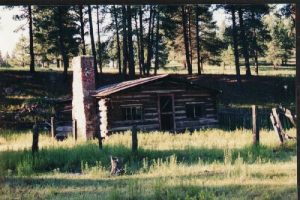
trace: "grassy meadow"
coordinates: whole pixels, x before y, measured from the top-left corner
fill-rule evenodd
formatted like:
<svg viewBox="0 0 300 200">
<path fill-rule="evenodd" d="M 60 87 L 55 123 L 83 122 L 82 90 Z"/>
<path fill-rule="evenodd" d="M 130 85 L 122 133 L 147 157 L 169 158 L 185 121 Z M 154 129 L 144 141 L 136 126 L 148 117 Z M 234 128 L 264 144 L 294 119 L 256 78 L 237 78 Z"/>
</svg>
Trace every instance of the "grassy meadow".
<svg viewBox="0 0 300 200">
<path fill-rule="evenodd" d="M 169 133 L 155 132 L 148 133 L 138 132 L 139 147 L 137 155 L 131 153 L 131 132 L 116 134 L 105 140 L 103 150 L 99 149 L 96 141 L 75 141 L 71 138 L 61 142 L 57 142 L 51 138 L 48 132 L 42 132 L 39 137 L 39 152 L 33 156 L 31 152 L 32 136 L 30 129 L 35 119 L 41 122 L 50 119 L 52 105 L 48 105 L 48 99 L 71 95 L 72 72 L 70 68 L 68 80 L 63 80 L 61 69 L 51 68 L 38 68 L 34 76 L 28 72 L 28 68 L 0 68 L 0 199 L 131 199 L 162 199 L 204 200 L 219 199 L 297 199 L 296 176 L 297 155 L 295 141 L 289 141 L 281 146 L 278 138 L 273 130 L 261 130 L 260 146 L 252 146 L 252 135 L 250 130 L 242 129 L 231 131 L 226 131 L 222 129 L 211 129 L 174 135 Z M 204 74 L 200 76 L 190 76 L 189 79 L 202 85 L 212 87 L 222 91 L 219 95 L 219 107 L 225 107 L 249 109 L 252 104 L 269 109 L 281 103 L 292 109 L 295 101 L 295 66 L 281 67 L 277 70 L 273 70 L 271 66 L 267 65 L 259 67 L 259 76 L 255 75 L 248 79 L 243 77 L 241 91 L 236 87 L 234 67 L 204 66 Z M 123 80 L 124 77 L 116 75 L 117 69 L 105 67 L 98 86 Z M 122 161 L 125 172 L 123 176 L 110 176 L 110 156 L 118 156 Z M 186 77 L 186 69 L 179 65 L 172 65 L 157 72 L 175 74 Z M 43 112 L 17 116 L 15 113 L 37 102 Z M 289 129 L 288 134 L 292 136 L 296 135 L 296 129 Z M 245 74 L 244 66 L 240 74 Z M 288 86 L 287 90 L 282 89 L 284 85 Z M 7 89 L 11 90 L 8 95 Z"/>
<path fill-rule="evenodd" d="M 85 142 L 81 141 L 75 142 L 70 138 L 62 142 L 53 141 L 47 132 L 40 135 L 39 151 L 34 157 L 31 153 L 31 146 L 32 134 L 28 132 L 19 132 L 4 130 L 0 131 L 0 168 L 1 176 L 0 199 L 7 199 L 297 199 L 296 180 L 296 143 L 292 140 L 280 147 L 278 138 L 273 131 L 261 131 L 261 146 L 251 146 L 252 134 L 249 130 L 224 131 L 217 129 L 212 129 L 176 135 L 158 132 L 144 133 L 138 132 L 139 149 L 137 154 L 131 154 L 131 133 L 127 132 L 113 135 L 104 141 L 104 150 L 99 150 L 96 141 Z M 123 176 L 110 176 L 110 156 L 118 156 L 122 161 L 125 171 Z M 296 129 L 289 129 L 288 134 L 296 136 Z"/>
</svg>

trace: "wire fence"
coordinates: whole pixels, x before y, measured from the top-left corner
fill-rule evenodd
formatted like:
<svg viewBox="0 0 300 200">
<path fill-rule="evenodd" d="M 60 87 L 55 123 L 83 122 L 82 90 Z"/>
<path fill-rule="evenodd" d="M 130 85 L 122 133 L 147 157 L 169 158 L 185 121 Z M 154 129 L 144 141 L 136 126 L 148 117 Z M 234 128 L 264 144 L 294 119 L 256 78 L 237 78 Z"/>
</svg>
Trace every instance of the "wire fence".
<svg viewBox="0 0 300 200">
<path fill-rule="evenodd" d="M 226 130 L 245 129 L 252 129 L 252 113 L 251 108 L 221 108 L 223 109 L 219 109 L 218 116 L 219 123 L 219 127 Z M 270 118 L 271 108 L 258 108 L 257 115 L 257 119 L 260 129 L 272 130 L 273 128 L 272 122 L 271 122 Z M 289 129 L 293 127 L 291 123 L 283 114 L 279 114 L 280 120 L 284 129 Z"/>
</svg>

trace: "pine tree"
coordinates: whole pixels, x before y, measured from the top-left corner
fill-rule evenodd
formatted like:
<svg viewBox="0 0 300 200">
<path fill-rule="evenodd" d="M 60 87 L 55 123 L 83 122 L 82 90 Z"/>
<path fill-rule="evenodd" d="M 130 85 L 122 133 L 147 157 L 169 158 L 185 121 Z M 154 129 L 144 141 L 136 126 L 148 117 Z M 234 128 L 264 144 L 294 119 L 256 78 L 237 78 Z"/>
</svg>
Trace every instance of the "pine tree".
<svg viewBox="0 0 300 200">
<path fill-rule="evenodd" d="M 128 47 L 129 65 L 129 76 L 132 80 L 135 76 L 135 66 L 134 57 L 133 46 L 132 35 L 133 37 L 132 30 L 132 18 L 131 5 L 127 6 L 127 20 L 128 36 L 127 34 L 128 40 Z"/>
<path fill-rule="evenodd" d="M 97 61 L 97 57 L 95 44 L 93 28 L 92 10 L 92 8 L 89 4 L 88 6 L 88 10 L 89 22 L 90 32 L 91 44 L 93 59 L 94 69 L 96 81 L 97 81 L 98 74 Z"/>
<path fill-rule="evenodd" d="M 25 19 L 28 21 L 29 39 L 29 45 L 30 61 L 30 72 L 33 73 L 35 72 L 35 60 L 34 55 L 33 32 L 33 21 L 32 6 L 30 5 L 26 6 L 21 6 L 20 13 L 13 16 L 14 19 L 20 21 Z M 21 29 L 23 29 L 22 27 L 21 25 Z M 12 7 L 7 7 L 10 8 Z"/>
<path fill-rule="evenodd" d="M 69 59 L 70 57 L 78 55 L 79 51 L 80 37 L 80 30 L 78 26 L 76 17 L 75 12 L 75 7 L 67 6 L 52 7 L 48 6 L 40 6 L 36 8 L 36 13 L 35 17 L 34 26 L 36 29 L 35 33 L 34 31 L 35 41 L 44 47 L 46 49 L 48 54 L 53 54 L 56 58 L 60 54 L 62 58 L 64 67 L 64 73 L 63 71 L 64 78 L 67 78 L 67 73 L 69 66 Z"/>
</svg>

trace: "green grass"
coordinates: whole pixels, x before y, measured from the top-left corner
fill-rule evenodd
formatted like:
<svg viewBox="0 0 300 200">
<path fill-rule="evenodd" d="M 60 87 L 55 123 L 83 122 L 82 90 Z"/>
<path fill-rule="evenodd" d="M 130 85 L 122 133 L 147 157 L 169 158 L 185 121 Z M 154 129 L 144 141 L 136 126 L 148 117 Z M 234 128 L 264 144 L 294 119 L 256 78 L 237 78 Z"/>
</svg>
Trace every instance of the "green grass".
<svg viewBox="0 0 300 200">
<path fill-rule="evenodd" d="M 2 180 L 0 190 L 0 196 L 9 198 L 13 195 L 17 198 L 29 199 L 33 198 L 50 199 L 95 199 L 99 198 L 104 199 L 252 199 L 296 199 L 296 144 L 292 140 L 281 147 L 275 133 L 267 131 L 261 131 L 261 143 L 260 147 L 251 145 L 252 136 L 250 131 L 237 130 L 233 132 L 228 132 L 215 129 L 197 132 L 173 135 L 168 133 L 138 133 L 139 145 L 138 154 L 131 154 L 131 136 L 129 131 L 123 134 L 116 134 L 104 141 L 104 149 L 99 151 L 96 140 L 87 142 L 81 141 L 74 142 L 71 138 L 62 142 L 54 141 L 45 133 L 40 136 L 40 152 L 33 157 L 30 150 L 31 140 L 31 133 L 1 132 L 0 143 L 0 170 L 2 174 Z M 122 159 L 125 170 L 125 175 L 117 177 L 110 175 L 110 156 L 116 156 Z M 296 135 L 295 129 L 291 129 L 288 134 Z"/>
<path fill-rule="evenodd" d="M 0 114 L 3 120 L 13 122 L 5 127 L 0 127 L 0 199 L 184 199 L 188 200 L 197 199 L 297 199 L 296 178 L 296 143 L 292 140 L 280 147 L 278 138 L 273 131 L 261 130 L 261 146 L 252 146 L 252 133 L 248 130 L 223 131 L 218 129 L 208 130 L 202 130 L 198 132 L 172 135 L 168 133 L 155 132 L 138 134 L 139 144 L 138 154 L 131 154 L 131 140 L 130 131 L 123 134 L 116 134 L 105 140 L 103 150 L 99 150 L 96 141 L 79 141 L 75 142 L 70 138 L 62 142 L 53 141 L 46 132 L 40 135 L 39 148 L 39 153 L 33 157 L 31 151 L 32 135 L 30 131 L 20 131 L 20 124 L 33 122 L 36 118 L 49 120 L 51 109 L 44 97 L 53 98 L 71 95 L 71 71 L 67 80 L 62 79 L 62 70 L 54 68 L 46 69 L 37 68 L 37 73 L 32 77 L 26 68 L 0 68 Z M 250 105 L 254 104 L 269 108 L 281 104 L 293 108 L 295 100 L 295 67 L 282 67 L 278 70 L 273 70 L 271 66 L 263 65 L 259 72 L 260 76 L 254 76 L 249 79 L 243 78 L 241 91 L 236 87 L 234 69 L 214 66 L 204 66 L 204 75 L 188 77 L 194 81 L 200 84 L 222 90 L 218 98 L 220 107 L 225 107 L 249 109 Z M 21 117 L 22 121 L 9 114 L 33 102 L 40 102 L 46 115 L 33 113 Z M 126 172 L 123 176 L 116 177 L 109 174 L 110 166 L 110 156 L 117 156 L 121 158 Z M 124 79 L 115 74 L 118 69 L 104 68 L 104 73 L 100 79 L 99 86 Z M 187 71 L 180 66 L 172 65 L 164 69 L 160 69 L 158 73 L 176 73 L 184 77 Z M 13 87 L 13 93 L 9 95 L 3 94 L 3 88 Z M 297 135 L 295 129 L 291 129 L 287 132 L 293 136 Z M 288 85 L 288 90 L 284 92 L 283 85 Z M 240 73 L 245 73 L 243 66 Z"/>
</svg>

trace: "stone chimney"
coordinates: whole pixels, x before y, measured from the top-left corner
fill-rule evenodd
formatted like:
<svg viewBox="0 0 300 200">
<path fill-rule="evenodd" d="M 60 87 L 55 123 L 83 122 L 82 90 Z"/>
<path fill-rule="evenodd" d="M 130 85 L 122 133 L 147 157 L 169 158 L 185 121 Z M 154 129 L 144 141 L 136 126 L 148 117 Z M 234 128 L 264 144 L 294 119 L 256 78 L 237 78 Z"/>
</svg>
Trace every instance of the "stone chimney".
<svg viewBox="0 0 300 200">
<path fill-rule="evenodd" d="M 73 87 L 72 108 L 72 118 L 76 120 L 77 124 L 77 132 L 78 138 L 82 138 L 86 140 L 92 139 L 96 132 L 98 126 L 98 122 L 96 110 L 97 110 L 96 103 L 95 99 L 91 95 L 95 88 L 95 79 L 93 61 L 93 57 L 89 56 L 80 56 L 73 58 L 72 62 L 73 72 L 73 82 L 72 89 Z"/>
</svg>

